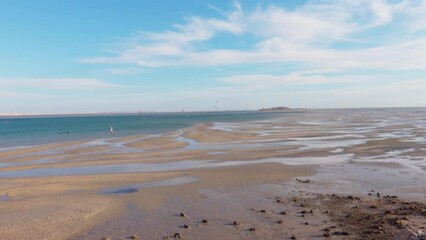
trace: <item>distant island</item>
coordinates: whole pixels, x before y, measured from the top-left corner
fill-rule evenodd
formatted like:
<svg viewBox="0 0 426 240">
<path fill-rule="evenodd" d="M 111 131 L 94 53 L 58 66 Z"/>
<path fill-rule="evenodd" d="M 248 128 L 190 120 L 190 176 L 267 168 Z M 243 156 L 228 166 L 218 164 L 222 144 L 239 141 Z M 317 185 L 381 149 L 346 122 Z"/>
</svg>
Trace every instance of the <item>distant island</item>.
<svg viewBox="0 0 426 240">
<path fill-rule="evenodd" d="M 264 108 L 258 110 L 260 111 L 285 111 L 292 110 L 291 108 L 284 106 L 278 106 L 280 107 Z"/>
</svg>

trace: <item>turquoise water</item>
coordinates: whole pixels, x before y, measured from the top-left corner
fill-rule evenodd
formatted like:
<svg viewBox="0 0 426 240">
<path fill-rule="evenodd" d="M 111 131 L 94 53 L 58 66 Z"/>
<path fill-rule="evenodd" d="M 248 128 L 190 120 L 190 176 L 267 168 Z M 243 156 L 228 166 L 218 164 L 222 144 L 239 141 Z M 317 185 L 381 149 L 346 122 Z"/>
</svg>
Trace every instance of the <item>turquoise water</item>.
<svg viewBox="0 0 426 240">
<path fill-rule="evenodd" d="M 160 113 L 117 115 L 75 116 L 22 117 L 6 117 L 0 118 L 0 148 L 20 146 L 26 146 L 57 142 L 111 137 L 135 135 L 140 134 L 153 134 L 167 132 L 192 126 L 196 124 L 210 122 L 237 122 L 261 120 L 265 120 L 289 114 L 294 114 L 294 112 L 269 112 L 247 111 L 239 111 L 237 112 L 208 112 L 186 113 Z M 109 126 L 114 126 L 114 135 L 109 134 Z"/>
</svg>

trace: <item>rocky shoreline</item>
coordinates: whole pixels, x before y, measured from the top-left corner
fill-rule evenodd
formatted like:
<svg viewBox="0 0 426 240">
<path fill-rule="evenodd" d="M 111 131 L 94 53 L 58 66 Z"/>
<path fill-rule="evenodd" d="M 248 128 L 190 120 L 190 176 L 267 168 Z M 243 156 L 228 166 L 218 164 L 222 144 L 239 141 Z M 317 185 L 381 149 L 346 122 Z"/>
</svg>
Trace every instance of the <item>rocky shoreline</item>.
<svg viewBox="0 0 426 240">
<path fill-rule="evenodd" d="M 426 204 L 416 201 L 407 201 L 395 196 L 386 195 L 382 197 L 379 192 L 371 190 L 364 196 L 329 194 L 322 194 L 300 191 L 284 196 L 269 196 L 265 198 L 269 203 L 270 208 L 258 209 L 254 207 L 246 210 L 255 214 L 262 215 L 269 221 L 269 226 L 278 226 L 280 230 L 288 229 L 287 239 L 305 239 L 297 234 L 296 227 L 310 233 L 311 238 L 330 239 L 405 240 L 426 240 Z M 190 216 L 182 212 L 175 216 L 184 219 L 186 223 L 178 227 L 183 231 L 169 234 L 162 239 L 185 239 L 185 234 L 189 231 L 205 227 L 215 220 L 206 218 L 200 219 L 196 216 Z M 229 231 L 245 231 L 254 234 L 258 231 L 262 231 L 263 226 L 249 225 L 247 220 L 235 216 L 235 220 L 221 223 L 230 226 Z M 143 239 L 143 236 L 135 235 L 130 235 L 120 239 Z M 296 217 L 299 227 L 293 226 Z M 113 238 L 106 237 L 102 240 L 112 240 Z M 299 179 L 295 181 L 301 183 Z"/>
</svg>

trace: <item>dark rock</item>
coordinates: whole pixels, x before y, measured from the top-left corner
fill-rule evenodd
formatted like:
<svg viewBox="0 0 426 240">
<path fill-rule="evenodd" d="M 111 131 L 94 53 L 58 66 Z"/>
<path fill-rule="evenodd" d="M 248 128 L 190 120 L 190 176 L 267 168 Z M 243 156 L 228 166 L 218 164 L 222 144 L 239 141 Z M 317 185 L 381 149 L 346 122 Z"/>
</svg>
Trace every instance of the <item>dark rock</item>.
<svg viewBox="0 0 426 240">
<path fill-rule="evenodd" d="M 296 181 L 300 183 L 311 183 L 311 180 L 309 179 L 300 179 L 296 178 Z"/>
<path fill-rule="evenodd" d="M 281 211 L 280 214 L 282 215 L 286 215 L 288 213 L 285 211 Z"/>
<path fill-rule="evenodd" d="M 174 238 L 179 238 L 180 240 L 181 236 L 179 233 L 175 233 L 174 236 Z"/>
<path fill-rule="evenodd" d="M 325 237 L 329 237 L 332 235 L 328 232 L 324 232 L 323 235 Z"/>
<path fill-rule="evenodd" d="M 208 223 L 208 220 L 204 219 L 203 218 L 202 223 Z"/>
<path fill-rule="evenodd" d="M 266 213 L 266 210 L 262 209 L 261 211 L 262 213 Z"/>
<path fill-rule="evenodd" d="M 187 224 L 185 224 L 184 223 L 183 228 L 189 229 L 191 227 Z"/>
<path fill-rule="evenodd" d="M 256 231 L 256 228 L 254 227 L 252 227 L 248 230 L 251 231 Z"/>
<path fill-rule="evenodd" d="M 391 210 L 387 210 L 383 213 L 386 214 L 393 214 L 393 211 Z"/>
<path fill-rule="evenodd" d="M 278 220 L 277 222 L 278 224 L 282 224 L 284 222 L 282 220 Z"/>
<path fill-rule="evenodd" d="M 180 215 L 181 217 L 185 217 L 186 215 L 185 214 L 181 212 Z"/>
<path fill-rule="evenodd" d="M 241 224 L 237 221 L 233 221 L 233 225 L 236 226 Z"/>
<path fill-rule="evenodd" d="M 344 231 L 339 231 L 332 233 L 335 235 L 342 235 L 347 236 L 350 234 L 348 232 Z"/>
</svg>

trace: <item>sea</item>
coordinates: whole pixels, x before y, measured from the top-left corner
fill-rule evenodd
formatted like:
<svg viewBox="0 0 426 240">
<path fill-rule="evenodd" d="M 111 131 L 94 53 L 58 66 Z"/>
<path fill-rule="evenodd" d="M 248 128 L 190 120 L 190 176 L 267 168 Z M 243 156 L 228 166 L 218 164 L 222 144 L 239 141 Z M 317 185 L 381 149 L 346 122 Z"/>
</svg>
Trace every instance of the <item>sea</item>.
<svg viewBox="0 0 426 240">
<path fill-rule="evenodd" d="M 0 117 L 0 149 L 6 150 L 12 147 L 31 146 L 52 143 L 103 138 L 119 137 L 144 134 L 157 134 L 190 127 L 201 123 L 226 122 L 235 122 L 258 121 L 271 119 L 291 114 L 297 114 L 302 111 L 271 112 L 249 111 L 217 111 L 213 112 L 190 112 L 168 113 L 115 114 L 101 115 L 72 115 L 38 116 Z M 114 133 L 110 134 L 110 126 L 113 127 Z"/>
</svg>

